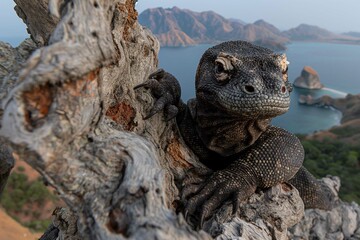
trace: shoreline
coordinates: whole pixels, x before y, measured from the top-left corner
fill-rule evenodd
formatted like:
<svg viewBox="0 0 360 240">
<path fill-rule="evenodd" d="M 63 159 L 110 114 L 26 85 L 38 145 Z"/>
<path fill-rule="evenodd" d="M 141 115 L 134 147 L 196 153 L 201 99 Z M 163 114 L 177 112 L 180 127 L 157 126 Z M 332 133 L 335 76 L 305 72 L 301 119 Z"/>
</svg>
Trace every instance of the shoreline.
<svg viewBox="0 0 360 240">
<path fill-rule="evenodd" d="M 335 89 L 324 87 L 321 89 L 324 90 L 334 93 L 341 95 L 341 97 L 345 97 L 350 93 L 348 93 L 338 90 Z"/>
</svg>

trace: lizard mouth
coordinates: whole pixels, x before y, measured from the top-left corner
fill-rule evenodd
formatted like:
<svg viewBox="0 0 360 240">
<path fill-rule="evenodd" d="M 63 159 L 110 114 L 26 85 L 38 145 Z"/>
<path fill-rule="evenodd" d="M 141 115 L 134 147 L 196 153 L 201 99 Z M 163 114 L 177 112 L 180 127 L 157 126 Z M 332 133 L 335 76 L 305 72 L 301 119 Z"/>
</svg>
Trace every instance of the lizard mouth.
<svg viewBox="0 0 360 240">
<path fill-rule="evenodd" d="M 289 110 L 290 103 L 290 99 L 289 95 L 279 96 L 270 96 L 263 94 L 251 95 L 229 94 L 229 92 L 224 93 L 221 91 L 216 92 L 205 89 L 198 89 L 197 94 L 197 98 L 201 100 L 205 96 L 213 98 L 212 104 L 221 110 L 226 112 L 230 115 L 237 118 L 239 117 L 252 119 L 259 118 L 270 118 L 275 117 L 281 115 L 285 113 Z"/>
<path fill-rule="evenodd" d="M 219 94 L 218 97 L 219 97 L 218 102 L 220 105 L 228 111 L 236 115 L 251 117 L 274 117 L 283 114 L 289 110 L 290 102 L 290 97 L 280 97 L 276 96 L 272 97 L 268 97 L 267 95 L 259 95 L 255 97 L 234 96 L 228 97 Z"/>
</svg>

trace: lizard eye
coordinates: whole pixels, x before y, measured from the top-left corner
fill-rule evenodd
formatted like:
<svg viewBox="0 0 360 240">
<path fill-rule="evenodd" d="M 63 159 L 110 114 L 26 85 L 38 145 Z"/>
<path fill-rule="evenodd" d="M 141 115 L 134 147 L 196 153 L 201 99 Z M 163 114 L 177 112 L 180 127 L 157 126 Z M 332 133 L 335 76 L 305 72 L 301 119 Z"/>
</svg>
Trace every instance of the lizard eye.
<svg viewBox="0 0 360 240">
<path fill-rule="evenodd" d="M 215 72 L 216 74 L 220 74 L 224 72 L 225 70 L 223 65 L 219 62 L 215 62 Z"/>
<path fill-rule="evenodd" d="M 229 73 L 233 68 L 229 60 L 221 57 L 219 57 L 219 58 L 215 60 L 215 68 L 214 70 L 217 81 L 222 82 L 228 79 L 229 79 L 230 75 L 230 73 Z"/>
</svg>

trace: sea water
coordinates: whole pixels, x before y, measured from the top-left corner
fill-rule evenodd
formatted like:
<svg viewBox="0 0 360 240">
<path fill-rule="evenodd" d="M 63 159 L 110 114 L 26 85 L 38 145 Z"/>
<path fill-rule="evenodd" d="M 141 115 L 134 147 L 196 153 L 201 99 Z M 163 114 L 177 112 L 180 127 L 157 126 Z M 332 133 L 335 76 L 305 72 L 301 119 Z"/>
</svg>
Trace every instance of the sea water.
<svg viewBox="0 0 360 240">
<path fill-rule="evenodd" d="M 356 94 L 360 93 L 360 45 L 353 45 L 322 43 L 295 42 L 288 45 L 286 53 L 290 63 L 289 68 L 289 79 L 292 83 L 299 76 L 303 67 L 307 65 L 313 67 L 319 74 L 321 82 L 327 87 L 321 90 L 308 90 L 295 88 L 291 95 L 291 104 L 290 109 L 287 113 L 276 118 L 272 121 L 274 125 L 284 128 L 294 133 L 310 133 L 318 130 L 327 129 L 340 123 L 341 117 L 341 113 L 333 109 L 327 109 L 300 105 L 298 101 L 300 94 L 318 97 L 325 95 L 329 95 L 333 97 L 344 97 L 347 93 Z M 163 68 L 176 76 L 180 82 L 182 89 L 182 99 L 185 101 L 195 96 L 195 74 L 197 66 L 201 56 L 211 45 L 198 45 L 198 46 L 175 48 L 161 48 L 159 55 L 159 67 Z M 0 40 L 8 42 L 15 47 L 23 40 L 20 38 Z"/>
<path fill-rule="evenodd" d="M 285 114 L 278 117 L 273 120 L 273 124 L 286 129 L 294 133 L 310 133 L 318 130 L 327 129 L 340 123 L 341 117 L 341 113 L 333 109 L 329 109 L 300 105 L 298 101 L 300 94 L 305 95 L 310 95 L 314 97 L 319 97 L 323 95 L 329 95 L 333 97 L 343 97 L 348 93 L 356 94 L 360 92 L 360 45 L 354 45 L 335 44 L 325 43 L 314 43 L 296 42 L 288 45 L 286 53 L 290 63 L 289 68 L 289 79 L 292 83 L 299 76 L 303 67 L 307 65 L 313 67 L 319 74 L 321 82 L 327 87 L 321 90 L 308 90 L 295 88 L 291 95 L 291 103 L 290 110 Z M 205 50 L 213 45 L 199 45 L 195 46 L 182 48 L 161 48 L 159 56 L 159 67 L 163 68 L 174 75 L 180 82 L 182 89 L 182 99 L 185 101 L 195 96 L 195 85 L 194 81 L 196 69 L 201 56 Z"/>
</svg>

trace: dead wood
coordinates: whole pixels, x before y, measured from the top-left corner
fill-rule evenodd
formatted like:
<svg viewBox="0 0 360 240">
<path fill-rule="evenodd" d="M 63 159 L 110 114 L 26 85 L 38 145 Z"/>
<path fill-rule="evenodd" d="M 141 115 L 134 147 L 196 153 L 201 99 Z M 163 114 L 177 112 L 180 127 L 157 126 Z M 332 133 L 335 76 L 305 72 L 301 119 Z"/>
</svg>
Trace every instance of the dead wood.
<svg viewBox="0 0 360 240">
<path fill-rule="evenodd" d="M 142 120 L 153 103 L 152 96 L 145 90 L 134 91 L 133 87 L 144 81 L 157 68 L 159 44 L 151 32 L 139 25 L 133 0 L 51 1 L 49 14 L 47 0 L 39 0 L 30 4 L 24 0 L 17 0 L 16 11 L 28 26 L 29 32 L 39 48 L 29 57 L 19 71 L 5 68 L 2 81 L 11 75 L 15 80 L 3 92 L 0 136 L 7 140 L 17 154 L 39 172 L 58 192 L 69 208 L 55 211 L 54 224 L 60 231 L 60 239 L 210 239 L 208 232 L 192 230 L 181 215 L 175 212 L 180 203 L 179 190 L 189 168 L 204 168 L 183 142 L 178 132 L 174 120 L 166 123 L 160 114 L 146 121 Z M 296 189 L 279 185 L 272 189 L 256 194 L 242 208 L 241 218 L 230 219 L 229 209 L 225 206 L 206 223 L 206 230 L 212 235 L 222 239 L 237 237 L 244 239 L 284 239 L 288 228 L 301 219 L 303 212 L 303 206 Z"/>
</svg>

